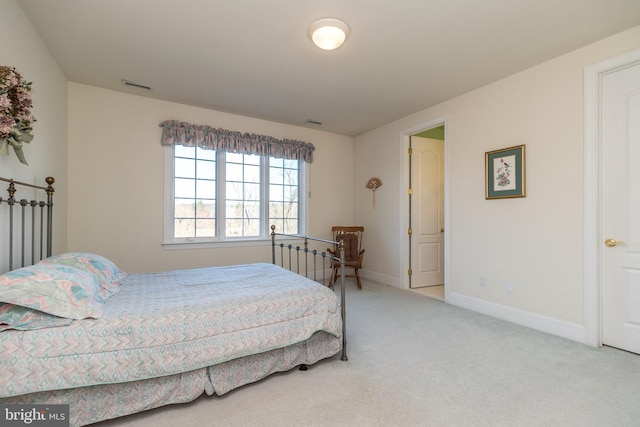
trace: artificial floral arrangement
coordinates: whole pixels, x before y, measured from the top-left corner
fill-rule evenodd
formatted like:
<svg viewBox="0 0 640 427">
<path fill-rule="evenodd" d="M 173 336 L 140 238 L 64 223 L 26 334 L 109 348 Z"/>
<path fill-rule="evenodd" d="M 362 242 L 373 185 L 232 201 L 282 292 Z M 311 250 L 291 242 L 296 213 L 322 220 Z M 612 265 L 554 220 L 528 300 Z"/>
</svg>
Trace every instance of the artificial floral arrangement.
<svg viewBox="0 0 640 427">
<path fill-rule="evenodd" d="M 375 178 L 371 178 L 367 183 L 365 187 L 371 189 L 373 192 L 373 207 L 375 208 L 376 203 L 375 202 L 375 193 L 378 188 L 382 186 L 382 182 L 379 178 L 373 177 Z"/>
<path fill-rule="evenodd" d="M 31 112 L 32 103 L 31 94 L 31 82 L 26 82 L 21 75 L 12 67 L 4 66 L 0 66 L 0 154 L 4 155 L 8 155 L 8 147 L 11 146 L 20 162 L 26 165 L 28 165 L 23 152 L 23 143 L 28 143 L 33 140 L 32 127 L 36 119 Z"/>
</svg>

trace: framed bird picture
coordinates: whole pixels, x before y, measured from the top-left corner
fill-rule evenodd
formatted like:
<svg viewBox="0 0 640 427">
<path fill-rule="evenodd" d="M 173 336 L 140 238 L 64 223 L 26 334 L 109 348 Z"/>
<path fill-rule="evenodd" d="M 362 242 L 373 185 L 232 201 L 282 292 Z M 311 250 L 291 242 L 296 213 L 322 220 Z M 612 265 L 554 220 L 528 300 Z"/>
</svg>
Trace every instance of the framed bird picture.
<svg viewBox="0 0 640 427">
<path fill-rule="evenodd" d="M 525 168 L 525 145 L 521 145 L 493 151 L 485 152 L 485 199 L 511 198 L 526 197 Z"/>
</svg>

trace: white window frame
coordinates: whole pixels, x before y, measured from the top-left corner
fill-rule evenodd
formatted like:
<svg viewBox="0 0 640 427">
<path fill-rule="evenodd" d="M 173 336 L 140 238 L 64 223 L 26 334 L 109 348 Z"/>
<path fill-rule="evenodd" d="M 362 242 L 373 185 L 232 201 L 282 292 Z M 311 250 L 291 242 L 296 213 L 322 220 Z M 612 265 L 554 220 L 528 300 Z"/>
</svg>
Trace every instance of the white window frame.
<svg viewBox="0 0 640 427">
<path fill-rule="evenodd" d="M 270 244 L 271 240 L 270 223 L 261 227 L 261 235 L 256 237 L 231 237 L 221 236 L 221 228 L 225 224 L 221 224 L 220 217 L 216 217 L 217 236 L 209 238 L 174 238 L 174 231 L 174 150 L 173 146 L 164 146 L 164 230 L 163 245 L 165 249 L 184 249 L 226 247 L 235 246 L 258 246 Z M 299 229 L 299 235 L 305 235 L 308 228 L 308 220 L 309 186 L 306 162 L 300 160 L 299 165 Z M 262 168 L 261 200 L 266 200 L 267 188 L 266 179 L 269 173 L 268 168 Z M 225 206 L 224 185 L 217 185 L 224 190 L 217 192 L 216 209 L 223 209 L 219 206 Z M 269 212 L 268 202 L 262 203 L 261 218 L 267 217 Z M 283 230 L 276 230 L 277 233 Z"/>
</svg>

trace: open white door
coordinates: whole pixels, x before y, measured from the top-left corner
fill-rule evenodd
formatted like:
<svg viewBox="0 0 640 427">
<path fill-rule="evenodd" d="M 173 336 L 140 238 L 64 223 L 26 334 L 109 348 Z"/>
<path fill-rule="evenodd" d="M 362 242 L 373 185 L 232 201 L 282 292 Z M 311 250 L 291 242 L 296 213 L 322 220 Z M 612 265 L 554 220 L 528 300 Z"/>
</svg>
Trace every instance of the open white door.
<svg viewBox="0 0 640 427">
<path fill-rule="evenodd" d="M 412 269 L 411 288 L 415 288 L 440 285 L 444 284 L 444 141 L 413 136 L 412 140 L 411 171 L 412 194 L 411 215 L 412 220 L 411 249 L 411 263 Z"/>
<path fill-rule="evenodd" d="M 640 63 L 634 65 L 603 76 L 602 83 L 602 136 L 601 168 L 602 175 L 601 224 L 602 266 L 602 340 L 603 344 L 640 354 Z"/>
</svg>

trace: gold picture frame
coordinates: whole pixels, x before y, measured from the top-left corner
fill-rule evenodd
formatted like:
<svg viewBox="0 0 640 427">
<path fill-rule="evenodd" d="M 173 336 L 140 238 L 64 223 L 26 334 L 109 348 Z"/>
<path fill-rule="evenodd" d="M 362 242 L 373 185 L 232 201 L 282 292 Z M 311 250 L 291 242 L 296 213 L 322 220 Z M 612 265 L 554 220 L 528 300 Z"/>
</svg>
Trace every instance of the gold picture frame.
<svg viewBox="0 0 640 427">
<path fill-rule="evenodd" d="M 526 197 L 526 180 L 525 145 L 520 145 L 492 151 L 485 152 L 485 199 L 495 199 Z"/>
</svg>

